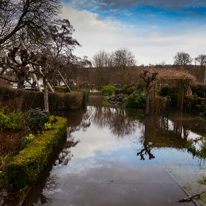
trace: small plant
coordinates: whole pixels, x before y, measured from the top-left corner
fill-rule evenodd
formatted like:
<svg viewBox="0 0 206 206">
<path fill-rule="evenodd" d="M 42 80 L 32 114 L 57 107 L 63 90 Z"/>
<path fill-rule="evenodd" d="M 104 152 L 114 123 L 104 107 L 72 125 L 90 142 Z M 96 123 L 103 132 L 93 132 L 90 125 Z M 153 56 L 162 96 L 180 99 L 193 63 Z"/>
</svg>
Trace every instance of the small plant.
<svg viewBox="0 0 206 206">
<path fill-rule="evenodd" d="M 24 138 L 28 139 L 26 140 L 32 140 L 36 137 L 32 134 L 29 134 L 29 136 Z"/>
<path fill-rule="evenodd" d="M 18 130 L 22 130 L 26 128 L 26 123 L 24 115 L 22 112 L 16 111 L 10 112 L 12 113 L 5 114 L 4 111 L 7 108 L 5 107 L 4 107 L 0 109 L 0 125 L 1 131 L 7 130 L 11 130 L 13 131 Z"/>
<path fill-rule="evenodd" d="M 46 130 L 47 130 L 51 129 L 52 125 L 51 127 L 51 123 L 48 122 L 44 124 L 45 131 Z"/>
<path fill-rule="evenodd" d="M 28 124 L 30 129 L 33 133 L 37 133 L 39 130 L 41 133 L 44 128 L 44 124 L 49 121 L 49 116 L 48 112 L 44 111 L 46 110 L 42 110 L 39 108 L 35 108 L 37 109 L 30 109 L 29 111 Z"/>
<path fill-rule="evenodd" d="M 133 93 L 126 99 L 125 106 L 128 108 L 132 108 L 145 109 L 146 103 L 146 95 L 144 94 L 139 93 L 135 92 Z"/>
</svg>

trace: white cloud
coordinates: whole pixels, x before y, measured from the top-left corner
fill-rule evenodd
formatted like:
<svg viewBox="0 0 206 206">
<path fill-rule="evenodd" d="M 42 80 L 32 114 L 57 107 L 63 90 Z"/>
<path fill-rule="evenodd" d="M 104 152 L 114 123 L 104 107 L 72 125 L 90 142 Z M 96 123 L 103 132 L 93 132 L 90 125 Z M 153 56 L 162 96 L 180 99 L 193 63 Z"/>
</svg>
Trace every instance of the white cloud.
<svg viewBox="0 0 206 206">
<path fill-rule="evenodd" d="M 69 19 L 75 30 L 73 37 L 77 39 L 82 46 L 73 52 L 78 56 L 88 56 L 90 60 L 94 54 L 100 50 L 104 50 L 110 52 L 120 48 L 127 48 L 131 50 L 136 57 L 138 63 L 142 64 L 157 63 L 161 62 L 164 60 L 168 63 L 173 63 L 173 58 L 177 51 L 182 51 L 187 52 L 193 57 L 195 57 L 202 53 L 205 53 L 205 49 L 202 45 L 206 45 L 206 25 L 202 25 L 202 27 L 191 23 L 187 28 L 185 23 L 184 26 L 178 28 L 177 26 L 163 31 L 158 31 L 158 24 L 152 27 L 147 24 L 144 25 L 139 23 L 134 26 L 134 22 L 130 25 L 124 24 L 116 19 L 106 18 L 99 18 L 98 14 L 83 10 L 78 10 L 67 4 L 63 4 L 62 17 Z"/>
</svg>

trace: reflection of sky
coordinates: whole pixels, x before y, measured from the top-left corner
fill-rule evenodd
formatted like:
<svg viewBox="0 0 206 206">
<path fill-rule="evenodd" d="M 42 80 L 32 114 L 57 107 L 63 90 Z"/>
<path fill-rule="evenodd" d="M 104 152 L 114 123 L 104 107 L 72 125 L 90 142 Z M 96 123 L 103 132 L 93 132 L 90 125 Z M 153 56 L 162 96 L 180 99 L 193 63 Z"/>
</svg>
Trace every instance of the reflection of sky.
<svg viewBox="0 0 206 206">
<path fill-rule="evenodd" d="M 194 159 L 190 153 L 188 153 L 186 149 L 166 148 L 151 148 L 151 152 L 155 157 L 155 159 L 149 160 L 149 156 L 145 155 L 145 161 L 141 161 L 137 153 L 143 149 L 144 135 L 144 123 L 140 123 L 138 120 L 134 120 L 133 128 L 130 133 L 123 138 L 115 135 L 108 123 L 99 126 L 95 120 L 95 107 L 88 107 L 88 113 L 84 116 L 90 116 L 86 121 L 91 121 L 91 125 L 87 128 L 83 128 L 76 131 L 72 132 L 72 138 L 76 141 L 81 141 L 74 147 L 70 148 L 72 156 L 71 161 L 66 165 L 60 165 L 54 166 L 49 179 L 53 177 L 61 184 L 60 189 L 55 189 L 51 194 L 49 187 L 43 190 L 44 195 L 47 196 L 55 194 L 59 199 L 64 198 L 68 195 L 72 195 L 72 199 L 81 192 L 88 189 L 86 185 L 79 186 L 78 184 L 107 184 L 113 181 L 119 184 L 129 184 L 134 183 L 143 184 L 148 183 L 150 184 L 157 183 L 161 177 L 162 166 L 166 167 L 173 175 L 177 180 L 181 182 L 183 186 L 189 181 L 195 185 L 199 176 L 201 176 L 202 172 L 199 168 L 199 163 L 198 159 Z M 193 138 L 199 136 L 190 130 L 188 138 Z M 173 124 L 172 120 L 169 120 L 169 130 L 173 131 Z M 103 193 L 109 189 L 105 186 L 100 185 Z M 164 183 L 168 181 L 168 178 L 163 179 Z M 75 185 L 70 190 L 70 184 Z M 113 116 L 116 110 L 112 109 Z M 156 178 L 152 178 L 155 172 Z M 127 122 L 127 117 L 123 117 Z M 106 113 L 102 116 L 106 117 Z"/>
<path fill-rule="evenodd" d="M 56 167 L 56 170 L 54 167 L 53 173 L 59 173 L 62 175 L 68 173 L 81 173 L 83 170 L 93 168 L 99 168 L 104 166 L 105 162 L 116 162 L 129 164 L 130 166 L 135 167 L 142 164 L 150 164 L 150 162 L 155 160 L 150 161 L 146 155 L 146 162 L 140 161 L 140 157 L 136 155 L 142 148 L 142 138 L 144 130 L 144 125 L 135 120 L 135 129 L 132 133 L 128 135 L 123 138 L 118 138 L 112 133 L 107 124 L 99 128 L 95 121 L 86 131 L 82 130 L 77 131 L 72 134 L 75 139 L 75 141 L 80 140 L 80 142 L 75 147 L 70 150 L 73 156 L 71 160 L 68 165 L 60 168 Z M 160 160 L 163 162 L 182 162 L 186 161 L 190 165 L 197 165 L 197 160 L 192 159 L 192 155 L 188 153 L 186 149 L 164 148 L 155 148 L 151 150 L 154 155 L 156 159 Z M 88 107 L 88 113 L 91 121 L 95 114 L 95 109 L 92 107 Z M 189 134 L 188 139 L 199 137 L 196 133 L 190 131 Z M 173 130 L 173 122 L 169 119 L 169 130 Z M 115 110 L 111 108 L 111 111 L 114 115 Z"/>
<path fill-rule="evenodd" d="M 108 161 L 117 161 L 131 163 L 131 165 L 137 160 L 136 155 L 136 149 L 141 147 L 141 145 L 137 144 L 139 139 L 142 135 L 142 130 L 136 126 L 136 132 L 128 136 L 123 139 L 119 139 L 114 136 L 107 128 L 98 128 L 92 124 L 85 133 L 81 130 L 74 133 L 75 140 L 81 140 L 72 150 L 73 157 L 71 162 L 68 165 L 61 169 L 61 173 L 67 173 L 69 170 L 74 172 L 80 170 L 80 171 L 86 168 L 95 167 L 100 167 L 102 166 L 101 162 L 104 160 Z M 136 145 L 132 142 L 136 142 Z"/>
</svg>

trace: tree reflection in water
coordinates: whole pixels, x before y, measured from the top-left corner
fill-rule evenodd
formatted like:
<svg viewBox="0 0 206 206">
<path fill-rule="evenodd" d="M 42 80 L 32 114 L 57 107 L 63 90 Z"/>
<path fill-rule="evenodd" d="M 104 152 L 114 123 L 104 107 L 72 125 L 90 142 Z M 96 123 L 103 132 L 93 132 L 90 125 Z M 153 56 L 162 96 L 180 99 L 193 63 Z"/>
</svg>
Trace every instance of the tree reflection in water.
<svg viewBox="0 0 206 206">
<path fill-rule="evenodd" d="M 148 156 L 150 161 L 156 157 L 152 153 L 152 148 L 170 148 L 185 149 L 189 134 L 190 130 L 183 126 L 183 118 L 176 120 L 171 120 L 167 118 L 155 115 L 152 115 L 146 118 L 140 111 L 134 110 L 125 110 L 118 108 L 105 107 L 99 106 L 95 107 L 88 107 L 88 112 L 91 119 L 92 124 L 96 125 L 99 128 L 108 128 L 113 135 L 118 138 L 122 138 L 131 137 L 135 132 L 138 127 L 142 129 L 143 136 L 138 140 L 137 145 L 140 141 L 142 145 L 142 150 L 137 152 L 137 156 L 140 156 L 140 160 L 145 160 L 145 156 Z"/>
<path fill-rule="evenodd" d="M 99 128 L 109 128 L 112 134 L 118 138 L 123 138 L 126 136 L 130 135 L 136 131 L 136 127 L 140 125 L 138 123 L 139 121 L 137 119 L 135 120 L 130 119 L 127 115 L 125 111 L 125 110 L 119 108 L 103 107 L 102 107 L 98 106 L 100 107 L 92 107 L 88 109 L 94 110 L 93 111 L 92 124 L 96 125 Z"/>
</svg>

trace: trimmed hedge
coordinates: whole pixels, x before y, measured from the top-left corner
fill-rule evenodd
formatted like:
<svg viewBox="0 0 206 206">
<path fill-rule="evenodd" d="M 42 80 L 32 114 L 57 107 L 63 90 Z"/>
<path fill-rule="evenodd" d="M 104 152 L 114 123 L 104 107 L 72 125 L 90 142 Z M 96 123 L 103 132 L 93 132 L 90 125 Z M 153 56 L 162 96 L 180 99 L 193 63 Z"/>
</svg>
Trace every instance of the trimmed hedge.
<svg viewBox="0 0 206 206">
<path fill-rule="evenodd" d="M 50 112 L 52 112 L 58 110 L 67 110 L 67 111 L 81 108 L 83 104 L 86 97 L 85 91 L 81 91 L 75 92 L 71 91 L 73 92 L 65 93 L 49 93 L 49 106 Z M 42 92 L 36 92 L 32 91 L 24 90 L 23 105 L 22 107 L 25 111 L 31 108 L 35 108 L 40 107 L 38 108 L 44 109 L 44 93 Z M 0 102 L 10 101 L 15 99 L 17 90 L 9 87 L 0 85 Z"/>
<path fill-rule="evenodd" d="M 8 101 L 14 99 L 16 96 L 16 92 L 17 90 L 12 88 L 5 85 L 0 84 L 0 95 L 1 93 L 0 98 L 0 102 Z"/>
<path fill-rule="evenodd" d="M 50 156 L 55 148 L 62 138 L 63 135 L 65 135 L 67 127 L 67 119 L 60 117 L 55 117 L 57 118 L 57 122 L 53 124 L 53 127 L 58 129 L 56 130 L 51 130 L 47 131 L 38 138 L 37 138 L 30 143 L 25 149 L 21 150 L 17 156 L 15 156 L 13 160 L 6 167 L 6 173 L 7 181 L 8 185 L 12 184 L 14 186 L 18 186 L 16 187 L 22 188 L 30 184 L 36 180 L 39 174 L 47 163 Z"/>
<path fill-rule="evenodd" d="M 89 95 L 90 91 L 86 89 L 87 90 L 81 89 L 77 89 L 73 91 L 77 92 L 81 92 L 82 94 L 82 106 L 85 106 L 87 102 L 88 98 L 88 93 Z"/>
</svg>

